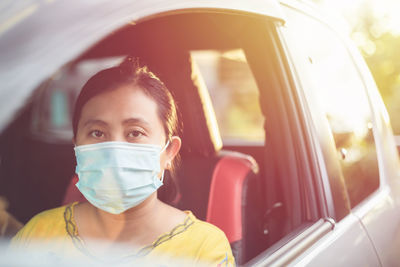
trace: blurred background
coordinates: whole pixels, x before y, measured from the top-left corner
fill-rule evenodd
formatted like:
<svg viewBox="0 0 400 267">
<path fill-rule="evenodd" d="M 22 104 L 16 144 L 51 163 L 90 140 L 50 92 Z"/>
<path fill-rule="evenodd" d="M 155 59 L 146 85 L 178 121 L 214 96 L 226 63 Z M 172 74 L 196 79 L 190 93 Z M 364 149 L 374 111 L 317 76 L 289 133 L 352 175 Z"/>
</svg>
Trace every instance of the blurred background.
<svg viewBox="0 0 400 267">
<path fill-rule="evenodd" d="M 333 9 L 345 18 L 350 28 L 351 33 L 351 37 L 358 47 L 365 59 L 374 77 L 380 91 L 389 113 L 393 130 L 396 135 L 400 135 L 400 18 L 399 14 L 400 10 L 400 0 L 314 0 L 312 1 L 319 5 L 330 10 Z"/>
</svg>

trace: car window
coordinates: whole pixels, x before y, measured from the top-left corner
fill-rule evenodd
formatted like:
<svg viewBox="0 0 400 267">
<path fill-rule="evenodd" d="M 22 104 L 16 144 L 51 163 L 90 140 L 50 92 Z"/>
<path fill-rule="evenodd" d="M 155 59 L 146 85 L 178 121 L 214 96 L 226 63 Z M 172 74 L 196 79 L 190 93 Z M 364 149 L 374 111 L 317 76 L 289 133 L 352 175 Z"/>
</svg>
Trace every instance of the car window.
<svg viewBox="0 0 400 267">
<path fill-rule="evenodd" d="M 258 89 L 251 71 L 248 65 L 242 49 L 236 49 L 227 51 L 209 50 L 199 50 L 191 51 L 192 61 L 198 66 L 210 95 L 214 108 L 222 140 L 224 145 L 231 145 L 255 143 L 262 143 L 264 139 L 263 118 L 258 100 Z"/>
<path fill-rule="evenodd" d="M 351 206 L 355 206 L 377 189 L 379 185 L 379 178 L 377 158 L 373 130 L 372 115 L 364 84 L 354 63 L 342 40 L 329 28 L 318 22 L 291 9 L 287 9 L 288 23 L 283 32 L 296 67 L 299 78 L 303 85 L 306 96 L 313 104 L 311 112 L 315 115 L 317 111 L 323 114 L 328 122 L 336 147 L 337 153 L 336 157 L 340 164 Z"/>
</svg>

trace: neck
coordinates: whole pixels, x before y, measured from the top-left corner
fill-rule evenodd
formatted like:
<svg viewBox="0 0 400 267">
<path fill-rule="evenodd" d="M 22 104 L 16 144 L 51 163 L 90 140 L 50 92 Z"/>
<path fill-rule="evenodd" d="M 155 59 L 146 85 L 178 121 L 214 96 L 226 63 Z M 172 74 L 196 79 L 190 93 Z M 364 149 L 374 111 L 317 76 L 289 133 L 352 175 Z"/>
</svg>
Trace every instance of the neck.
<svg viewBox="0 0 400 267">
<path fill-rule="evenodd" d="M 156 193 L 154 193 L 142 203 L 120 214 L 112 214 L 96 208 L 94 211 L 96 220 L 96 224 L 98 224 L 104 233 L 106 239 L 123 241 L 124 237 L 135 235 L 136 236 L 146 232 L 153 227 L 154 223 L 158 221 L 157 217 L 161 214 L 162 202 L 157 199 Z"/>
</svg>

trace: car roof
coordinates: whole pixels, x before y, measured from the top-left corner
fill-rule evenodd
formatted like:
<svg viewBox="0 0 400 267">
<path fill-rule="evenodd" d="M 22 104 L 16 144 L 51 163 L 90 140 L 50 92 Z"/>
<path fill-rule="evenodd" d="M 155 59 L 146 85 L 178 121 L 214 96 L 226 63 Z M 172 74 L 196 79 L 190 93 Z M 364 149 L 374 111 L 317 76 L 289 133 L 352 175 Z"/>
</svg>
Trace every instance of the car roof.
<svg viewBox="0 0 400 267">
<path fill-rule="evenodd" d="M 0 79 L 2 83 L 0 94 L 1 103 L 0 108 L 0 132 L 4 129 L 18 109 L 22 107 L 32 91 L 42 82 L 53 74 L 55 70 L 79 56 L 94 44 L 125 25 L 139 22 L 161 14 L 196 12 L 235 13 L 267 17 L 283 23 L 284 19 L 277 0 L 204 0 L 200 1 L 180 0 L 142 0 L 95 0 L 73 0 L 22 0 L 18 1 L 10 0 L 3 0 L 0 5 Z"/>
</svg>

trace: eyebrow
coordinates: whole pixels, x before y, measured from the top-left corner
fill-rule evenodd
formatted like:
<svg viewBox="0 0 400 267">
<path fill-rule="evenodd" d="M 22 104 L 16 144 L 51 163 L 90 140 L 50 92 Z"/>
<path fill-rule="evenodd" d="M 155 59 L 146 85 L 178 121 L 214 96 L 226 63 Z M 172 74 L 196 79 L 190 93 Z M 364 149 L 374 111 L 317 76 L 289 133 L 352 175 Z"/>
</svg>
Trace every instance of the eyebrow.
<svg viewBox="0 0 400 267">
<path fill-rule="evenodd" d="M 124 124 L 140 124 L 146 126 L 150 126 L 150 123 L 149 123 L 145 120 L 141 118 L 128 118 L 130 119 L 126 119 L 121 123 Z M 105 121 L 97 119 L 90 119 L 86 121 L 83 126 L 86 127 L 87 125 L 96 124 L 101 124 L 105 126 L 109 126 L 108 125 Z"/>
<path fill-rule="evenodd" d="M 87 120 L 84 124 L 83 127 L 86 127 L 87 125 L 96 124 L 101 124 L 105 126 L 109 125 L 105 122 L 101 120 L 97 119 L 91 119 Z"/>
<path fill-rule="evenodd" d="M 125 120 L 124 119 L 123 124 L 140 124 L 146 126 L 150 126 L 150 123 L 145 120 L 141 118 L 130 118 Z"/>
</svg>

